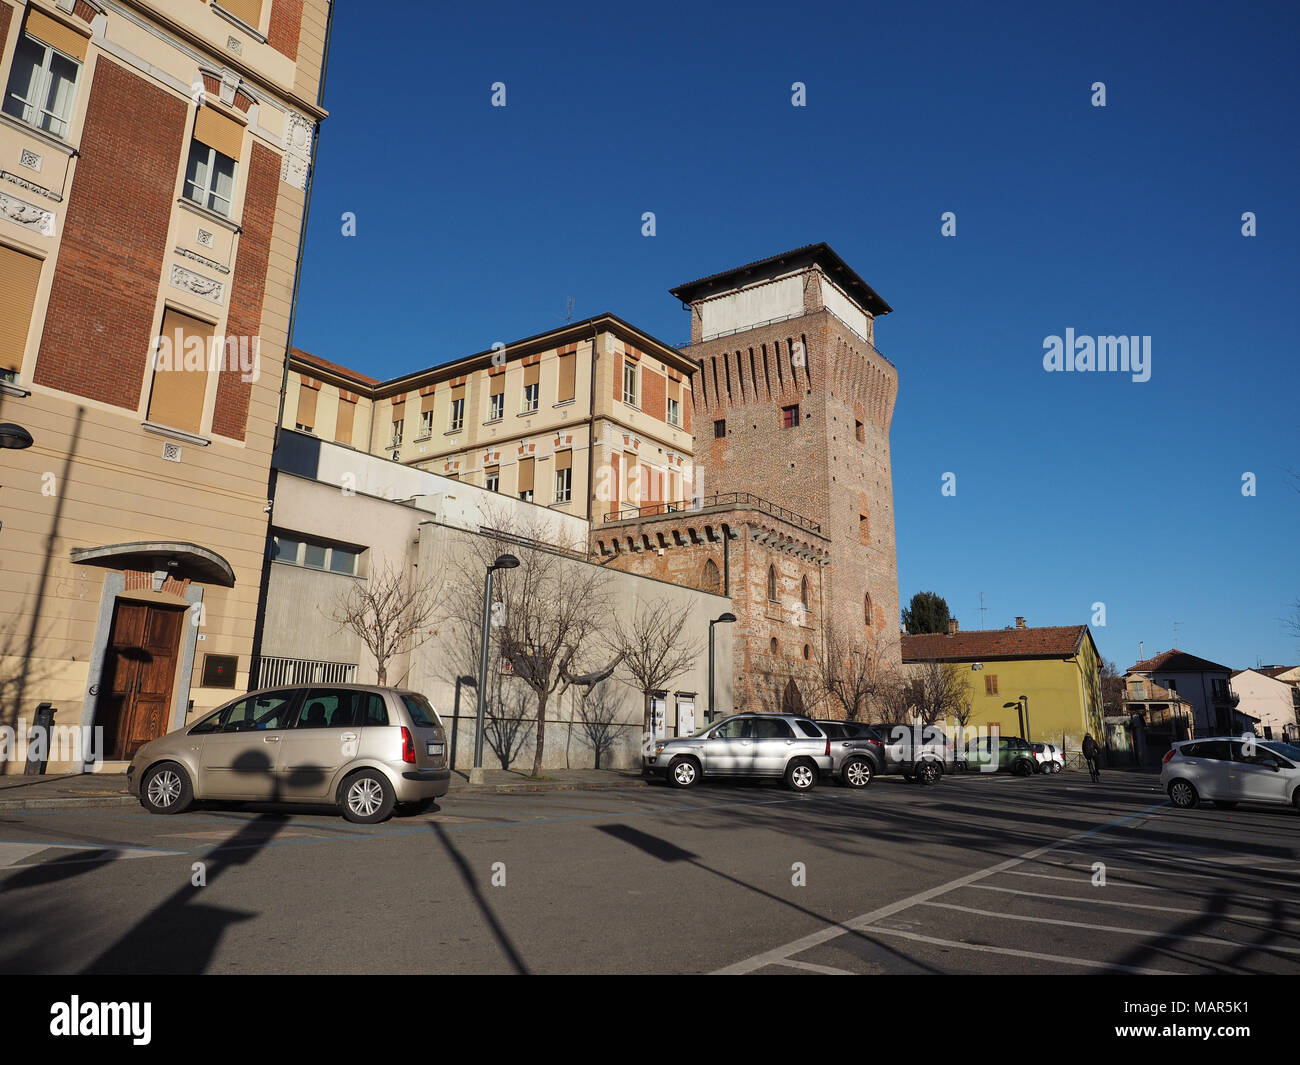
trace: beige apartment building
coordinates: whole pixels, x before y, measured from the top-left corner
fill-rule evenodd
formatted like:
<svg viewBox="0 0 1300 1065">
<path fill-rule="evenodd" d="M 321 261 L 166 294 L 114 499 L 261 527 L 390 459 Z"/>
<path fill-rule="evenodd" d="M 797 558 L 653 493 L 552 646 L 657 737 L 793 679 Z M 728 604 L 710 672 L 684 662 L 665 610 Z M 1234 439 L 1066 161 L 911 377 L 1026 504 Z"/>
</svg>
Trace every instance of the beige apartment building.
<svg viewBox="0 0 1300 1065">
<path fill-rule="evenodd" d="M 282 426 L 423 470 L 577 516 L 597 526 L 628 508 L 670 508 L 694 497 L 695 487 L 692 429 L 691 361 L 676 350 L 608 313 L 382 383 L 297 349 L 292 353 Z"/>
<path fill-rule="evenodd" d="M 331 0 L 0 0 L 0 423 L 12 449 L 0 451 L 0 725 L 23 729 L 40 701 L 57 708 L 56 726 L 102 726 L 105 766 L 128 759 L 138 746 L 247 685 L 269 518 L 268 486 L 317 129 L 331 12 Z M 81 768 L 54 758 L 50 771 Z"/>
</svg>

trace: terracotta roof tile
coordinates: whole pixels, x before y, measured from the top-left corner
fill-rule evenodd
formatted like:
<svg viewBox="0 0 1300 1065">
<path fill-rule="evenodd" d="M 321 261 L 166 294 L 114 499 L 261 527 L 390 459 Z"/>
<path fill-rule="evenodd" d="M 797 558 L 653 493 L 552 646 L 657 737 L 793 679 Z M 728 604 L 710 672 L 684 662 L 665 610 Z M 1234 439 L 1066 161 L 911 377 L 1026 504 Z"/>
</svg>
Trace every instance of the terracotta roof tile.
<svg viewBox="0 0 1300 1065">
<path fill-rule="evenodd" d="M 954 634 L 902 635 L 902 654 L 904 662 L 936 661 L 978 661 L 986 659 L 1042 657 L 1070 657 L 1078 652 L 1087 629 L 1085 625 L 1033 627 L 1021 629 L 960 631 Z"/>
<path fill-rule="evenodd" d="M 371 387 L 381 384 L 378 380 L 294 347 L 291 351 L 291 359 L 296 359 L 321 368 Z"/>
<path fill-rule="evenodd" d="M 1229 667 L 1172 648 L 1151 658 L 1136 663 L 1126 671 L 1147 673 L 1157 671 L 1168 672 L 1230 672 Z"/>
</svg>

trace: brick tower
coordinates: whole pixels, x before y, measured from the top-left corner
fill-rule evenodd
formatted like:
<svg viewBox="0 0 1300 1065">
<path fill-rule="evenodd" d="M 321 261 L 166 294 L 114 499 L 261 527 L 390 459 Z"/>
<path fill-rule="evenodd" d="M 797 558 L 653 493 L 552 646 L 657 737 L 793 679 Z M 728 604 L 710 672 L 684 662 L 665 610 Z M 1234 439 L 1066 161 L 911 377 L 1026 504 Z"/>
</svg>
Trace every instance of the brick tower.
<svg viewBox="0 0 1300 1065">
<path fill-rule="evenodd" d="M 892 308 L 824 242 L 684 284 L 671 291 L 691 310 L 691 343 L 682 351 L 700 367 L 694 389 L 696 496 L 725 498 L 734 492 L 762 498 L 816 523 L 829 542 L 823 595 L 825 619 L 812 619 L 819 630 L 824 620 L 850 640 L 881 644 L 892 662 L 898 662 L 899 607 L 889 434 L 897 389 L 897 369 L 874 347 L 874 322 Z"/>
</svg>

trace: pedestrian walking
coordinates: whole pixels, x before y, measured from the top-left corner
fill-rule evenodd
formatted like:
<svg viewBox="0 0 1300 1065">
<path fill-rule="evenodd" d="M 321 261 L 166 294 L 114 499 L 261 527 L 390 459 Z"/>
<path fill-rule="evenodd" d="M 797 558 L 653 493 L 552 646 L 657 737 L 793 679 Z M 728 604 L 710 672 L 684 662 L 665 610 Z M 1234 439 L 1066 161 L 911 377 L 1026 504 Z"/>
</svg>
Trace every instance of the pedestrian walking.
<svg viewBox="0 0 1300 1065">
<path fill-rule="evenodd" d="M 1086 733 L 1082 745 L 1082 752 L 1087 762 L 1091 780 L 1093 783 L 1099 782 L 1100 776 L 1099 760 L 1100 756 L 1100 747 L 1091 734 Z"/>
</svg>

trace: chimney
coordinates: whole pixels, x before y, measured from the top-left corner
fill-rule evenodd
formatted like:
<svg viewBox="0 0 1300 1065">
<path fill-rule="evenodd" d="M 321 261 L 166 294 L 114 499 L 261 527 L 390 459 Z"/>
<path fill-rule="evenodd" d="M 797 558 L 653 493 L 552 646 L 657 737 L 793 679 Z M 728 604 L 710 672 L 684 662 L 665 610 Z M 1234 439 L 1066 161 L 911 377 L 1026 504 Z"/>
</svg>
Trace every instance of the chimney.
<svg viewBox="0 0 1300 1065">
<path fill-rule="evenodd" d="M 1023 630 L 1027 627 L 1025 618 L 1020 616 L 1015 617 L 1016 629 Z"/>
<path fill-rule="evenodd" d="M 959 629 L 959 624 L 957 618 L 950 618 L 948 622 L 947 635 L 951 636 L 957 633 Z"/>
</svg>

